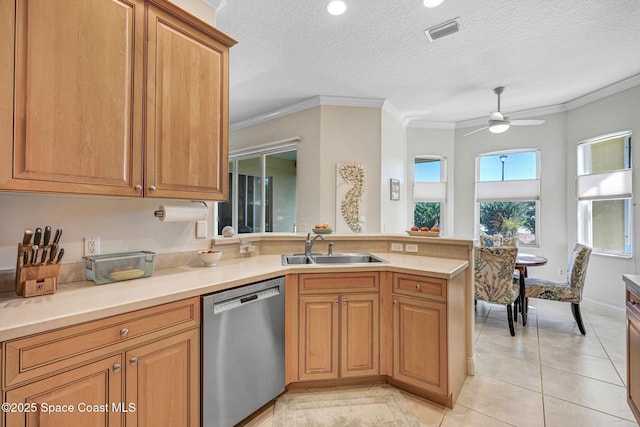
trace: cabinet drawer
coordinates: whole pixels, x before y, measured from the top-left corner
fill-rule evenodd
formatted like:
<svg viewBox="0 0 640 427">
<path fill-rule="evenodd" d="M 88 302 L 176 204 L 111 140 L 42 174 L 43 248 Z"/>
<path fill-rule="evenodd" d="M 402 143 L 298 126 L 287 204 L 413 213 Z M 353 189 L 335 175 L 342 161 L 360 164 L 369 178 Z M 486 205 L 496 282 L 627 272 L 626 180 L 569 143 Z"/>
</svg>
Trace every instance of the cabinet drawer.
<svg viewBox="0 0 640 427">
<path fill-rule="evenodd" d="M 299 294 L 312 294 L 356 292 L 370 292 L 379 290 L 379 274 L 376 272 L 360 272 L 356 273 L 325 273 L 299 274 L 299 281 L 300 285 L 299 290 Z"/>
<path fill-rule="evenodd" d="M 8 387 L 39 376 L 49 374 L 81 362 L 143 342 L 147 340 L 199 325 L 200 319 L 199 299 L 196 297 L 115 316 L 6 342 L 3 344 L 4 364 L 3 387 Z"/>
<path fill-rule="evenodd" d="M 420 276 L 398 273 L 394 273 L 394 293 L 412 296 L 418 296 L 433 300 L 446 302 L 446 285 L 447 281 L 444 279 Z"/>
</svg>

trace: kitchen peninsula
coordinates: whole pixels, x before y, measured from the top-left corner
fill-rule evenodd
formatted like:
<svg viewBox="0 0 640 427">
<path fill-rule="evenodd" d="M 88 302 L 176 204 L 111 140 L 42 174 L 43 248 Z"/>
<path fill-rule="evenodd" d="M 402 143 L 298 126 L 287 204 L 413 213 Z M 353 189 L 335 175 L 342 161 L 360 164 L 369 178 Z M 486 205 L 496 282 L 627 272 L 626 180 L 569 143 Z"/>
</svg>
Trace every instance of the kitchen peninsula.
<svg viewBox="0 0 640 427">
<path fill-rule="evenodd" d="M 447 406 L 453 406 L 467 374 L 473 374 L 472 320 L 472 240 L 412 237 L 392 235 L 331 236 L 336 252 L 369 252 L 389 262 L 382 264 L 310 265 L 282 266 L 280 254 L 301 251 L 304 235 L 243 235 L 256 249 L 253 254 L 240 255 L 238 238 L 214 238 L 214 247 L 223 251 L 223 260 L 214 268 L 206 268 L 194 263 L 157 270 L 152 277 L 98 286 L 86 280 L 62 284 L 56 294 L 23 299 L 7 293 L 0 298 L 0 335 L 3 369 L 2 388 L 5 401 L 13 396 L 32 396 L 35 389 L 48 390 L 51 380 L 71 381 L 75 373 L 85 375 L 88 369 L 105 372 L 113 395 L 103 396 L 106 401 L 131 401 L 131 396 L 118 396 L 118 389 L 133 393 L 137 381 L 152 381 L 146 385 L 162 386 L 155 380 L 141 377 L 143 369 L 155 369 L 145 356 L 161 349 L 181 349 L 168 358 L 179 371 L 174 376 L 190 386 L 180 407 L 189 415 L 190 425 L 198 425 L 199 387 L 200 296 L 276 277 L 285 277 L 285 343 L 286 382 L 290 388 L 310 385 L 327 386 L 355 383 L 387 382 Z M 372 346 L 371 366 L 361 372 L 345 367 L 327 373 L 304 354 L 305 330 L 302 326 L 305 304 L 323 299 L 333 302 L 335 296 L 346 299 L 366 294 L 373 311 L 375 331 L 366 344 Z M 417 252 L 396 251 L 400 244 L 404 250 L 407 244 L 417 245 Z M 328 240 L 318 243 L 314 250 L 325 251 Z M 136 395 L 138 407 L 143 408 L 144 395 Z M 440 345 L 424 347 L 425 338 Z M 339 355 L 340 364 L 349 360 Z"/>
</svg>

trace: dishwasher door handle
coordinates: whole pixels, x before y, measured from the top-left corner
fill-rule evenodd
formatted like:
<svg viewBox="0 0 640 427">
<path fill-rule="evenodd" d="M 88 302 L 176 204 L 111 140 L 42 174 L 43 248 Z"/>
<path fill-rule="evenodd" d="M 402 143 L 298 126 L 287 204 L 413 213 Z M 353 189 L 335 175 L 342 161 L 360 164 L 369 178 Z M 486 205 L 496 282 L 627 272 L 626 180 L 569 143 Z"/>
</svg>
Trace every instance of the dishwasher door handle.
<svg viewBox="0 0 640 427">
<path fill-rule="evenodd" d="M 256 294 L 253 295 L 244 297 L 240 299 L 240 303 L 243 304 L 250 301 L 258 299 L 258 295 Z"/>
<path fill-rule="evenodd" d="M 266 289 L 260 291 L 239 296 L 230 300 L 223 301 L 214 303 L 213 308 L 214 306 L 213 314 L 215 315 L 241 307 L 245 304 L 255 301 L 268 299 L 280 295 L 280 290 L 278 286 Z"/>
</svg>

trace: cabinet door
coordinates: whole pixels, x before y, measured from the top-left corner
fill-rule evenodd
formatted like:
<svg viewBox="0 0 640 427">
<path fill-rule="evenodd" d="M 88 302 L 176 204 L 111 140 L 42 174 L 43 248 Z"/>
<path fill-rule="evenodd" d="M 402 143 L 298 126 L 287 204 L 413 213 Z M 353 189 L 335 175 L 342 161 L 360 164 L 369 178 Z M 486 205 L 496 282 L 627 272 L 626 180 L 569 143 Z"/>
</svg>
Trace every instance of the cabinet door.
<svg viewBox="0 0 640 427">
<path fill-rule="evenodd" d="M 301 295 L 299 301 L 299 381 L 338 378 L 339 371 L 338 360 L 339 354 L 338 350 L 339 342 L 339 295 Z"/>
<path fill-rule="evenodd" d="M 447 371 L 446 304 L 395 295 L 393 299 L 394 308 L 393 323 L 394 362 L 393 375 L 395 379 L 420 388 L 445 395 L 447 394 Z"/>
<path fill-rule="evenodd" d="M 340 376 L 344 378 L 379 374 L 379 295 L 375 294 L 346 294 L 341 297 L 341 362 Z"/>
<path fill-rule="evenodd" d="M 5 6 L 11 2 L 2 0 L 2 12 L 15 12 L 15 22 L 11 22 L 15 43 L 9 47 L 5 39 L 0 50 L 0 65 L 9 67 L 11 71 L 3 70 L 11 79 L 11 111 L 6 101 L 10 83 L 4 82 L 0 85 L 0 125 L 11 125 L 12 132 L 5 128 L 0 135 L 0 189 L 6 190 L 141 196 L 135 186 L 142 183 L 142 111 L 144 2 L 140 0 L 32 0 L 15 2 L 15 10 L 6 11 Z M 8 61 L 5 52 L 8 48 L 13 54 Z M 12 18 L 3 16 L 2 21 Z"/>
<path fill-rule="evenodd" d="M 640 310 L 637 303 L 633 305 L 627 303 L 627 310 L 628 324 L 627 331 L 628 335 L 627 340 L 627 349 L 628 353 L 627 368 L 627 389 L 628 391 L 627 396 L 629 405 L 638 422 L 640 422 Z"/>
<path fill-rule="evenodd" d="M 112 405 L 121 403 L 122 384 L 121 355 L 118 354 L 68 371 L 15 389 L 6 393 L 5 401 L 12 403 L 28 403 L 36 404 L 28 409 L 38 409 L 34 412 L 5 412 L 6 418 L 5 425 L 13 427 L 28 426 L 42 426 L 53 427 L 82 426 L 93 427 L 122 425 L 123 414 Z"/>
<path fill-rule="evenodd" d="M 125 357 L 126 401 L 135 405 L 126 414 L 126 427 L 141 426 L 194 427 L 200 426 L 200 372 L 199 329 L 194 329 L 127 351 Z"/>
<path fill-rule="evenodd" d="M 148 13 L 148 32 L 146 136 L 146 196 L 208 200 L 227 200 L 228 186 L 228 45 L 220 38 L 195 28 L 162 9 L 149 4 Z"/>
</svg>

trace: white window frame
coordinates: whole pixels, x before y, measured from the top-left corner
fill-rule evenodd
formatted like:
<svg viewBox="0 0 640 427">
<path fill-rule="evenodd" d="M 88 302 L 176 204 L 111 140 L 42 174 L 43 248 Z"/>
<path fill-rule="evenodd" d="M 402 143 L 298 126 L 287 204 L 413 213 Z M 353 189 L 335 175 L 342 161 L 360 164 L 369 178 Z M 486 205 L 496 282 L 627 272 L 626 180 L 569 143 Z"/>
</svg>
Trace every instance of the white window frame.
<svg viewBox="0 0 640 427">
<path fill-rule="evenodd" d="M 628 130 L 603 135 L 579 142 L 576 146 L 577 163 L 576 168 L 576 211 L 577 215 L 576 226 L 577 241 L 593 248 L 593 253 L 627 259 L 633 258 L 634 251 L 633 238 L 634 221 L 633 168 L 631 157 L 631 142 L 632 131 Z M 609 250 L 593 247 L 593 237 L 592 210 L 584 202 L 591 202 L 601 200 L 621 200 L 625 200 L 625 210 L 627 218 L 625 222 L 625 248 L 630 247 L 630 252 Z M 630 154 L 624 161 L 626 165 L 624 169 L 599 173 L 591 173 L 590 167 L 591 163 L 591 151 L 582 149 L 588 145 L 592 145 L 618 138 L 625 138 L 625 152 Z"/>
<path fill-rule="evenodd" d="M 415 215 L 415 202 L 440 203 L 440 220 L 438 225 L 441 235 L 444 235 L 446 231 L 446 221 L 448 206 L 448 185 L 447 181 L 448 173 L 448 160 L 446 156 L 430 155 L 415 155 L 412 167 L 412 198 L 410 223 L 413 224 Z M 415 165 L 417 160 L 429 160 L 440 161 L 440 182 L 415 182 Z"/>
<path fill-rule="evenodd" d="M 503 150 L 479 154 L 476 156 L 475 209 L 475 216 L 474 235 L 476 239 L 480 239 L 480 203 L 496 201 L 513 202 L 521 201 L 526 202 L 535 201 L 535 226 L 536 244 L 530 244 L 518 243 L 518 245 L 533 248 L 540 247 L 541 243 L 540 212 L 540 202 L 542 198 L 541 169 L 541 163 L 542 153 L 539 148 L 521 148 L 523 149 Z M 525 153 L 528 152 L 536 152 L 536 178 L 523 180 L 487 181 L 480 181 L 480 159 L 483 157 L 495 156 L 503 154 L 508 155 L 516 153 Z M 523 192 L 527 193 L 527 197 L 518 196 L 517 192 Z M 499 186 L 499 190 L 491 189 L 491 186 Z M 501 196 L 490 196 L 497 193 Z"/>
<path fill-rule="evenodd" d="M 234 208 L 232 211 L 232 227 L 238 231 L 238 212 L 237 208 L 238 192 L 238 161 L 247 159 L 260 158 L 261 182 L 260 197 L 260 216 L 259 229 L 253 233 L 262 233 L 266 228 L 265 220 L 266 218 L 266 205 L 264 201 L 266 198 L 266 156 L 291 151 L 297 151 L 297 146 L 301 139 L 300 137 L 291 137 L 283 140 L 242 149 L 234 150 L 229 152 L 229 163 L 233 163 L 232 170 L 232 188 L 229 198 L 236 203 L 231 203 Z M 218 207 L 216 202 L 214 209 L 214 232 L 217 236 L 218 224 Z"/>
</svg>

